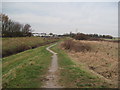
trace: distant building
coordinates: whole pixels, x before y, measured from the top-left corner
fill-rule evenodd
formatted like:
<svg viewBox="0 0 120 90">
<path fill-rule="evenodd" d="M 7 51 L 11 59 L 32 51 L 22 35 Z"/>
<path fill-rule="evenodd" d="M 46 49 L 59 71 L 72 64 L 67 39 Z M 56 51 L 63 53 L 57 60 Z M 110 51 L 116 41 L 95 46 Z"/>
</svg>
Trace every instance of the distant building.
<svg viewBox="0 0 120 90">
<path fill-rule="evenodd" d="M 33 33 L 32 32 L 33 36 L 38 36 L 38 33 Z"/>
<path fill-rule="evenodd" d="M 33 36 L 46 37 L 58 37 L 58 35 L 54 34 L 52 35 L 44 33 L 33 33 Z"/>
</svg>

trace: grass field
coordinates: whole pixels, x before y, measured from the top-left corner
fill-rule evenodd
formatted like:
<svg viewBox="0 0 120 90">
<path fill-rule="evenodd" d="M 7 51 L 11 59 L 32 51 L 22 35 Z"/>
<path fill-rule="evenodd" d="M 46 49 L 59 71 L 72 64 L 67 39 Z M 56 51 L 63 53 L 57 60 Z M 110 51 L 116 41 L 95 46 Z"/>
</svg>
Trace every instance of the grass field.
<svg viewBox="0 0 120 90">
<path fill-rule="evenodd" d="M 3 58 L 2 65 L 3 66 L 2 69 L 3 79 L 2 84 L 3 82 L 3 88 L 40 88 L 42 85 L 43 80 L 50 64 L 51 60 L 51 56 L 52 54 L 47 51 L 46 48 L 48 46 L 43 46 L 33 49 L 27 50 L 23 52 L 13 55 Z"/>
<path fill-rule="evenodd" d="M 60 84 L 66 87 L 67 88 L 105 88 L 112 87 L 112 85 L 108 84 L 106 81 L 102 80 L 98 77 L 94 75 L 93 75 L 89 72 L 88 72 L 84 69 L 82 69 L 80 65 L 75 63 L 67 54 L 67 53 L 60 48 L 59 49 L 59 45 L 54 47 L 51 49 L 58 53 L 58 62 L 60 69 L 59 67 L 60 77 Z"/>
<path fill-rule="evenodd" d="M 3 45 L 2 50 L 2 55 L 3 57 L 6 56 L 10 55 L 23 51 L 34 48 L 36 47 L 45 45 L 53 42 L 58 41 L 58 39 L 54 38 L 49 38 L 35 37 L 18 37 L 16 38 L 2 38 L 2 47 Z"/>
<path fill-rule="evenodd" d="M 86 44 L 90 46 L 91 47 L 91 51 L 85 52 L 73 52 L 75 51 L 68 52 L 69 56 L 70 56 L 78 63 L 83 64 L 91 70 L 92 70 L 97 73 L 106 78 L 107 79 L 112 81 L 112 83 L 116 84 L 117 87 L 118 81 L 118 43 L 109 42 L 103 41 L 80 41 L 81 42 Z M 76 42 L 80 42 L 78 41 L 76 41 Z"/>
<path fill-rule="evenodd" d="M 95 74 L 92 73 L 88 70 L 90 69 L 94 71 L 108 79 L 112 80 L 112 82 L 116 81 L 117 79 L 117 71 L 118 43 L 109 42 L 101 41 L 84 41 L 74 40 L 74 44 L 76 45 L 73 45 L 71 50 L 66 50 L 62 48 L 61 43 L 62 41 L 70 39 L 71 38 L 62 38 L 60 43 L 57 45 L 51 48 L 52 50 L 56 52 L 58 56 L 58 60 L 59 70 L 58 77 L 60 78 L 59 83 L 62 86 L 66 88 L 113 88 L 117 86 L 113 84 L 112 84 L 101 78 Z M 2 60 L 2 74 L 3 74 L 2 78 L 3 88 L 39 88 L 43 86 L 44 82 L 46 79 L 46 74 L 51 63 L 51 58 L 52 54 L 47 51 L 46 49 L 50 44 L 47 43 L 50 43 L 56 41 L 58 41 L 58 39 L 49 39 L 47 38 L 45 42 L 44 38 L 35 37 L 31 37 L 31 42 L 28 36 L 27 38 L 15 38 L 11 39 L 7 38 L 3 38 L 4 42 L 10 41 L 13 40 L 12 44 L 10 44 L 12 48 L 9 47 L 10 46 L 4 43 L 4 45 L 8 46 L 7 48 L 11 50 L 13 49 L 14 50 L 15 45 L 23 41 L 24 45 L 28 46 L 31 45 L 29 49 L 29 50 L 24 51 L 10 56 L 4 57 Z M 86 50 L 86 45 L 88 48 L 88 44 L 90 46 L 89 50 Z M 77 50 L 76 49 L 80 48 L 82 48 L 84 45 L 84 50 L 81 49 Z M 36 48 L 34 47 L 38 47 L 35 45 L 40 45 L 41 47 Z M 44 45 L 45 46 L 41 46 L 42 45 Z M 78 42 L 79 42 L 81 43 L 77 43 Z M 47 45 L 44 44 L 49 44 Z M 82 50 L 81 52 L 79 51 Z"/>
</svg>

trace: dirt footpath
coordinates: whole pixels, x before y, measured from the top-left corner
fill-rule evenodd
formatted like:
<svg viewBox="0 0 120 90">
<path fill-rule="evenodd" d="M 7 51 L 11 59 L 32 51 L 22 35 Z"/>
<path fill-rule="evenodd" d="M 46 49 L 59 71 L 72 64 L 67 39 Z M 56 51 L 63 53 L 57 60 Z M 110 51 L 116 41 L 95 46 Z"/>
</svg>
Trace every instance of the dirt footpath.
<svg viewBox="0 0 120 90">
<path fill-rule="evenodd" d="M 46 48 L 47 50 L 53 54 L 52 58 L 51 67 L 50 65 L 48 73 L 46 77 L 45 84 L 43 87 L 44 88 L 61 88 L 63 87 L 58 84 L 58 77 L 59 79 L 58 74 L 58 64 L 57 60 L 58 60 L 57 55 L 58 54 L 49 49 L 52 47 L 56 45 L 57 44 L 54 44 Z"/>
</svg>

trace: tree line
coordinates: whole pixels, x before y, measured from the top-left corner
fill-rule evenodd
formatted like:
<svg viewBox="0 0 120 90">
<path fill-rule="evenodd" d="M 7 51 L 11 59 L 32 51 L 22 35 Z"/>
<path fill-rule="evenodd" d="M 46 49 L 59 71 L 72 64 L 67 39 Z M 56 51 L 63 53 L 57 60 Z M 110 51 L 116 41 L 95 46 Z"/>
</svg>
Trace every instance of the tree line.
<svg viewBox="0 0 120 90">
<path fill-rule="evenodd" d="M 107 39 L 112 39 L 114 38 L 110 35 L 101 35 L 95 34 L 91 34 L 77 33 L 78 34 L 70 32 L 69 34 L 65 34 L 62 36 L 69 36 L 75 39 L 80 40 L 88 40 L 89 39 L 90 40 L 97 39 L 97 40 L 102 38 Z"/>
<path fill-rule="evenodd" d="M 12 21 L 8 16 L 4 14 L 0 14 L 0 21 L 2 24 L 1 29 L 2 27 L 2 37 L 21 37 L 32 36 L 32 30 L 30 25 L 28 24 L 24 24 L 26 25 L 21 24 L 18 22 Z"/>
</svg>

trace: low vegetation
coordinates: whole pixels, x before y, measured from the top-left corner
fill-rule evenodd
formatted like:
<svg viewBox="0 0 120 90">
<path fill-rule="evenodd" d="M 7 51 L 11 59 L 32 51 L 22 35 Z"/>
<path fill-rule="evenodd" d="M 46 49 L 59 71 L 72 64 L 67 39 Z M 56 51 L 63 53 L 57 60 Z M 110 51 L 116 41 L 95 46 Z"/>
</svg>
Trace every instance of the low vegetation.
<svg viewBox="0 0 120 90">
<path fill-rule="evenodd" d="M 43 83 L 42 83 L 44 79 L 45 75 L 51 62 L 51 58 L 52 54 L 47 51 L 46 48 L 48 46 L 44 46 L 37 48 L 28 50 L 17 54 L 6 57 L 2 59 L 2 73 L 3 75 L 2 80 L 3 88 L 39 88 L 41 87 Z"/>
<path fill-rule="evenodd" d="M 82 47 L 80 47 L 81 46 L 80 43 L 82 43 L 84 45 L 89 45 L 89 47 L 91 47 L 89 51 L 83 52 L 81 49 L 81 52 L 76 52 L 73 50 L 69 51 L 67 50 L 68 55 L 76 62 L 83 65 L 90 70 L 91 70 L 98 74 L 102 76 L 106 79 L 112 82 L 112 84 L 114 84 L 117 88 L 118 80 L 118 43 L 111 42 L 105 41 L 91 41 L 75 40 L 73 41 L 79 44 L 79 46 L 78 50 L 79 49 L 81 48 L 85 49 Z M 73 44 L 75 43 L 71 43 L 71 48 L 74 48 Z M 65 47 L 62 44 L 63 48 Z M 66 44 L 66 41 L 65 42 Z"/>
<path fill-rule="evenodd" d="M 18 37 L 16 38 L 2 38 L 2 47 L 3 45 L 2 51 L 2 55 L 3 57 L 17 53 L 23 51 L 30 49 L 32 49 L 36 47 L 41 46 L 52 43 L 58 41 L 58 39 L 54 38 L 49 38 L 35 37 Z"/>
<path fill-rule="evenodd" d="M 110 35 L 102 35 L 94 34 L 90 34 L 78 33 L 74 33 L 70 32 L 69 34 L 65 34 L 62 36 L 68 36 L 73 38 L 77 40 L 101 40 L 101 38 L 104 39 L 111 39 L 115 38 Z"/>
<path fill-rule="evenodd" d="M 65 49 L 70 51 L 81 52 L 86 51 L 90 51 L 91 49 L 91 47 L 87 44 L 80 42 L 75 42 L 74 40 L 70 39 L 71 40 L 66 40 L 60 45 Z"/>
<path fill-rule="evenodd" d="M 58 62 L 60 69 L 59 67 L 60 75 L 60 82 L 58 82 L 66 88 L 105 88 L 112 87 L 112 86 L 103 80 L 103 81 L 98 77 L 94 75 L 93 75 L 85 70 L 81 68 L 81 66 L 76 64 L 67 54 L 65 51 L 61 50 L 62 49 L 58 47 L 60 46 L 55 46 L 57 47 L 54 47 L 51 49 L 58 53 Z"/>
</svg>

